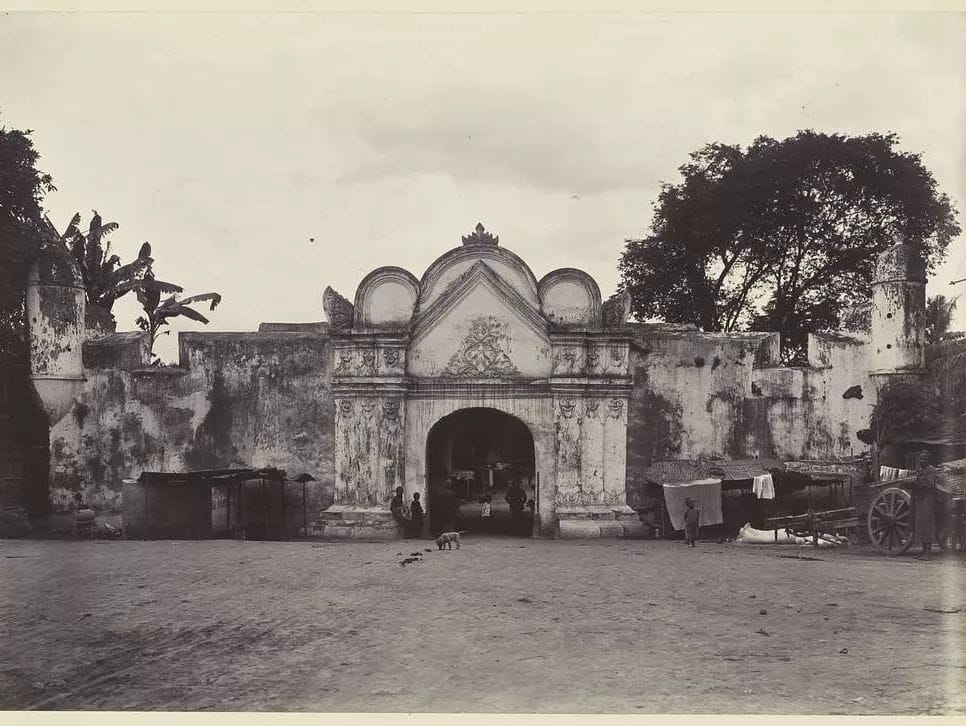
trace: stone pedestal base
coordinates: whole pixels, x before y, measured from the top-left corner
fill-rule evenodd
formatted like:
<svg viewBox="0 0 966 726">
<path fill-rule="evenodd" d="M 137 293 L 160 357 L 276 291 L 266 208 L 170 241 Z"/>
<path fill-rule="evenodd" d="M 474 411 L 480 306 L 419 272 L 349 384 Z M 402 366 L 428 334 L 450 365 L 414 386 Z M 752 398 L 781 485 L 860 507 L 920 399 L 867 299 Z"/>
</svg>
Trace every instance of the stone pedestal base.
<svg viewBox="0 0 966 726">
<path fill-rule="evenodd" d="M 558 521 L 558 534 L 560 538 L 601 538 L 644 537 L 647 529 L 633 509 L 626 505 L 611 506 L 602 505 L 598 506 L 560 506 L 555 510 Z"/>
<path fill-rule="evenodd" d="M 400 527 L 388 509 L 382 508 L 335 504 L 323 511 L 320 516 L 321 522 L 320 535 L 327 538 L 392 540 L 400 538 L 403 534 Z"/>
</svg>

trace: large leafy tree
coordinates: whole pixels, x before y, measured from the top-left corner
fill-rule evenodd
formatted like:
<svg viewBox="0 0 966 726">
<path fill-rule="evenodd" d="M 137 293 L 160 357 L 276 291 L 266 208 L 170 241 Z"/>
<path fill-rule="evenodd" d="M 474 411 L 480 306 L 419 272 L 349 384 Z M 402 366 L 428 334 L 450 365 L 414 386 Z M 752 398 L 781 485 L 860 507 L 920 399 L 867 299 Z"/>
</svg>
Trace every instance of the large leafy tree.
<svg viewBox="0 0 966 726">
<path fill-rule="evenodd" d="M 843 136 L 804 131 L 780 141 L 762 135 L 750 147 L 712 143 L 691 154 L 690 161 L 679 169 L 683 178 L 678 184 L 664 184 L 655 208 L 649 236 L 628 242 L 619 264 L 623 288 L 632 295 L 632 310 L 637 317 L 692 323 L 706 331 L 781 330 L 785 361 L 803 360 L 808 331 L 844 329 L 868 300 L 876 256 L 901 238 L 919 247 L 931 270 L 960 230 L 953 205 L 916 154 L 900 152 L 896 135 Z"/>
<path fill-rule="evenodd" d="M 31 399 L 28 378 L 28 346 L 25 301 L 26 282 L 30 267 L 40 249 L 48 240 L 43 219 L 42 203 L 46 194 L 54 189 L 51 176 L 37 169 L 38 156 L 29 132 L 0 127 L 0 455 L 10 455 L 23 462 L 23 486 L 20 492 L 20 502 L 32 514 L 42 515 L 49 504 L 46 490 L 47 470 L 47 427 L 43 415 Z"/>
<path fill-rule="evenodd" d="M 46 194 L 54 189 L 51 176 L 35 168 L 40 155 L 34 149 L 29 131 L 8 130 L 0 125 L 0 367 L 8 373 L 11 366 L 21 368 L 26 367 L 27 345 L 25 308 L 25 290 L 29 268 L 47 237 L 41 205 Z"/>
</svg>

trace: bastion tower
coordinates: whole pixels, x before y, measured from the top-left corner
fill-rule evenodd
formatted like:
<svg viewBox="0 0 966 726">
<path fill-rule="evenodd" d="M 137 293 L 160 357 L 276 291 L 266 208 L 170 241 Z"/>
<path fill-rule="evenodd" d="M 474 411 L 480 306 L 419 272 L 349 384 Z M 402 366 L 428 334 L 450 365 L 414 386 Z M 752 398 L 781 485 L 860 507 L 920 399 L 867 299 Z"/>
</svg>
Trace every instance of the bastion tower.
<svg viewBox="0 0 966 726">
<path fill-rule="evenodd" d="M 82 277 L 68 251 L 60 244 L 50 244 L 45 246 L 30 271 L 26 291 L 26 306 L 30 347 L 30 378 L 33 389 L 47 418 L 49 427 L 55 425 L 72 407 L 75 397 L 80 394 L 85 382 L 82 351 L 85 334 L 85 295 Z"/>
<path fill-rule="evenodd" d="M 925 362 L 925 296 L 926 274 L 924 261 L 918 251 L 907 243 L 900 242 L 881 254 L 876 263 L 872 288 L 872 303 L 869 372 L 877 388 L 898 377 L 918 377 L 923 373 Z"/>
</svg>

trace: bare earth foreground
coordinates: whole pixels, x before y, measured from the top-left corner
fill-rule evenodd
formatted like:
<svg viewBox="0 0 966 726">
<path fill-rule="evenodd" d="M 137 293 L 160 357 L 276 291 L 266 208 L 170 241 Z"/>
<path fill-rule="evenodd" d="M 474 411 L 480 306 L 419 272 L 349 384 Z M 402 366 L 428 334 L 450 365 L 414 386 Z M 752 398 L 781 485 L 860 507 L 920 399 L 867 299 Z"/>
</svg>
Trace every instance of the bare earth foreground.
<svg viewBox="0 0 966 726">
<path fill-rule="evenodd" d="M 708 544 L 689 550 L 674 542 L 524 540 L 470 537 L 461 551 L 437 552 L 431 542 L 347 543 L 0 541 L 0 709 L 59 709 L 523 712 L 945 714 L 966 712 L 966 562 L 959 555 L 924 564 L 905 557 L 894 561 L 867 552 Z M 433 546 L 418 562 L 399 566 L 406 555 Z"/>
</svg>

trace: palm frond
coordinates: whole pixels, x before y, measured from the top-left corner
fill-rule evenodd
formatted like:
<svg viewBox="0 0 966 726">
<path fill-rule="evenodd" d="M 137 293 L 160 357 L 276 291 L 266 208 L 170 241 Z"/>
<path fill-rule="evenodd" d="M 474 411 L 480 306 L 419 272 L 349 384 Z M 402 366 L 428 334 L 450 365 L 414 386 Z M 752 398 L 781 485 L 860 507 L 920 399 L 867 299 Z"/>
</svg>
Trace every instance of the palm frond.
<svg viewBox="0 0 966 726">
<path fill-rule="evenodd" d="M 210 322 L 205 316 L 193 309 L 183 304 L 178 306 L 178 314 L 193 320 L 207 324 Z"/>
<path fill-rule="evenodd" d="M 79 226 L 81 219 L 81 214 L 77 211 L 73 216 L 64 231 L 60 236 L 66 242 L 73 241 L 75 237 L 79 232 Z"/>
<path fill-rule="evenodd" d="M 206 293 L 188 297 L 181 301 L 180 301 L 182 305 L 186 305 L 195 302 L 211 301 L 209 309 L 213 311 L 221 301 L 222 298 L 220 294 L 216 293 Z"/>
<path fill-rule="evenodd" d="M 115 231 L 119 228 L 119 224 L 116 222 L 110 222 L 105 224 L 100 227 L 100 233 L 101 237 L 105 237 Z"/>
</svg>

